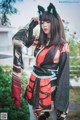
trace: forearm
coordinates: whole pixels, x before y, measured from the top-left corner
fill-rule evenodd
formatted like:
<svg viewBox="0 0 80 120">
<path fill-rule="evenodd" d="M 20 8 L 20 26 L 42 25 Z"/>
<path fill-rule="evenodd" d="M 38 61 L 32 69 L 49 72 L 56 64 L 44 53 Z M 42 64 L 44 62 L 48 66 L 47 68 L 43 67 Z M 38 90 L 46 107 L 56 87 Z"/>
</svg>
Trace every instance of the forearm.
<svg viewBox="0 0 80 120">
<path fill-rule="evenodd" d="M 24 44 L 26 47 L 30 47 L 33 43 L 34 39 L 33 32 L 33 28 L 38 24 L 37 20 L 36 22 L 34 21 L 33 20 L 30 24 L 22 29 L 21 29 L 13 36 L 12 41 L 13 39 L 13 44 L 16 45 L 20 45 L 22 47 Z"/>
</svg>

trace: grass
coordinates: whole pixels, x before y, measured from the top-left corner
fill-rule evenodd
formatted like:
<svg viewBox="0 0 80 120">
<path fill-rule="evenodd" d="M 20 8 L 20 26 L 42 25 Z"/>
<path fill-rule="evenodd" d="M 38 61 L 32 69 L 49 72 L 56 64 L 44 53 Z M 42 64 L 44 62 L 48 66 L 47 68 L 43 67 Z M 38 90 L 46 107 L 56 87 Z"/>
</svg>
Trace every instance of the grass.
<svg viewBox="0 0 80 120">
<path fill-rule="evenodd" d="M 78 104 L 80 104 L 80 87 L 74 87 L 70 89 L 70 101 L 72 101 Z"/>
<path fill-rule="evenodd" d="M 80 87 L 74 87 L 70 88 L 70 101 L 72 101 L 80 105 Z M 80 111 L 79 112 L 76 108 L 76 110 L 70 110 L 68 114 L 68 118 L 74 118 L 73 120 L 75 120 L 75 116 L 76 117 L 78 117 L 79 119 L 80 120 Z"/>
<path fill-rule="evenodd" d="M 75 110 L 77 111 L 71 110 L 70 109 L 68 116 L 68 118 L 76 117 L 80 118 L 80 111 Z"/>
<path fill-rule="evenodd" d="M 80 104 L 80 87 L 73 87 L 71 88 L 70 89 L 70 103 L 72 101 L 78 104 Z M 80 111 L 76 110 L 69 110 L 69 112 L 67 116 L 67 118 L 71 118 L 78 117 L 80 118 Z M 46 119 L 49 120 L 50 120 L 50 118 Z"/>
</svg>

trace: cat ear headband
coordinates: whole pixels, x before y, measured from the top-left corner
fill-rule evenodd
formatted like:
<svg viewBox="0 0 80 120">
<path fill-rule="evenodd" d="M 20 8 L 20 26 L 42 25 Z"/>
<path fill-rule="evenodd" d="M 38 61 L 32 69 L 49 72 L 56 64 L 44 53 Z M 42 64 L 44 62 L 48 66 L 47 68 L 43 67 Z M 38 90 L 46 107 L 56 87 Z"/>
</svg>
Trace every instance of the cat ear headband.
<svg viewBox="0 0 80 120">
<path fill-rule="evenodd" d="M 57 12 L 55 7 L 51 2 L 47 8 L 47 12 L 51 13 L 57 18 L 58 13 Z M 42 6 L 38 5 L 38 9 L 39 17 L 40 19 L 42 15 L 45 11 L 45 10 Z"/>
</svg>

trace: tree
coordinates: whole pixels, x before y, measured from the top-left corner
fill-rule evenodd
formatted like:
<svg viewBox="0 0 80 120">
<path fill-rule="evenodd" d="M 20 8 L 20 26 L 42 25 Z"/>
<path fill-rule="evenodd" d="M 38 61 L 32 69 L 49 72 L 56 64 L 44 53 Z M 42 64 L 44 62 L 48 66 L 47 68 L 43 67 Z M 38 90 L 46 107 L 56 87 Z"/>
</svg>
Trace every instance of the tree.
<svg viewBox="0 0 80 120">
<path fill-rule="evenodd" d="M 0 14 L 1 12 L 0 24 L 6 26 L 10 26 L 11 25 L 9 20 L 7 16 L 9 13 L 9 15 L 14 14 L 16 14 L 18 12 L 17 8 L 14 7 L 14 4 L 16 4 L 16 2 L 20 2 L 24 0 L 2 0 L 0 3 Z"/>
</svg>

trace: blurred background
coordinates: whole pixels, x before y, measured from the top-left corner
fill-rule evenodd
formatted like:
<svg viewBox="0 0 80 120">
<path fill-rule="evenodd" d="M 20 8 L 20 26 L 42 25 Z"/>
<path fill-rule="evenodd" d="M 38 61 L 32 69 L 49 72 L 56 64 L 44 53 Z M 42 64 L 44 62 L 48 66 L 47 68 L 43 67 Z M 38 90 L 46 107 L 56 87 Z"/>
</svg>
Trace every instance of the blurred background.
<svg viewBox="0 0 80 120">
<path fill-rule="evenodd" d="M 64 27 L 66 36 L 66 40 L 68 41 L 70 49 L 70 110 L 69 119 L 72 120 L 80 120 L 80 11 L 80 0 L 39 0 L 0 0 L 0 64 L 1 68 L 7 69 L 9 70 L 8 73 L 11 73 L 11 71 L 13 63 L 13 53 L 12 38 L 15 33 L 20 29 L 24 27 L 25 25 L 29 23 L 32 17 L 38 17 L 38 11 L 37 6 L 39 5 L 44 6 L 45 10 L 49 4 L 50 2 L 54 4 L 57 10 L 57 11 L 61 17 Z M 33 55 L 34 53 L 34 47 L 26 48 L 25 46 L 23 49 L 23 56 L 25 68 L 24 71 L 25 72 L 24 76 L 25 76 L 28 78 L 30 75 L 30 73 L 35 62 L 35 59 Z M 37 26 L 34 30 L 34 34 L 38 35 L 39 33 L 39 26 Z M 24 91 L 25 87 L 27 85 L 22 85 L 24 87 L 23 89 Z M 1 90 L 3 89 L 0 86 Z M 24 82 L 25 84 L 26 84 L 26 82 Z M 1 76 L 0 78 L 1 80 Z M 25 79 L 23 80 L 25 81 Z M 23 82 L 21 83 L 23 84 Z M 11 118 L 10 120 L 12 120 Z M 16 120 L 18 120 L 17 118 Z M 3 84 L 3 81 L 2 82 Z"/>
</svg>

